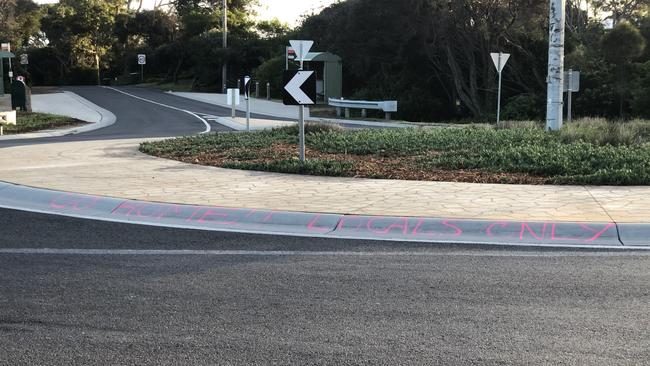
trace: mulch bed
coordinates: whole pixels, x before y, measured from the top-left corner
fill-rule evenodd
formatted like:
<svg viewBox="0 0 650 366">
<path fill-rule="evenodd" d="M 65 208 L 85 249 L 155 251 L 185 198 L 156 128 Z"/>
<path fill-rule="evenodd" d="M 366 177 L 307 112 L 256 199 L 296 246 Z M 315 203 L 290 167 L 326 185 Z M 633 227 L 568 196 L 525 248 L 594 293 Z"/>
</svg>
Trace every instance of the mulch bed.
<svg viewBox="0 0 650 366">
<path fill-rule="evenodd" d="M 539 184 L 549 184 L 550 179 L 521 173 L 495 173 L 473 170 L 420 169 L 418 161 L 427 156 L 401 157 L 387 157 L 372 155 L 355 155 L 333 154 L 324 153 L 307 148 L 306 153 L 307 159 L 332 160 L 352 163 L 353 167 L 350 177 L 429 181 L 488 183 Z M 222 167 L 225 163 L 241 161 L 260 163 L 296 158 L 298 149 L 297 145 L 279 144 L 271 147 L 255 151 L 254 158 L 243 160 L 232 157 L 239 155 L 250 155 L 250 150 L 235 148 L 211 154 L 203 154 L 181 158 L 173 157 L 166 157 L 189 163 L 209 166 Z M 436 154 L 434 151 L 428 154 Z"/>
</svg>

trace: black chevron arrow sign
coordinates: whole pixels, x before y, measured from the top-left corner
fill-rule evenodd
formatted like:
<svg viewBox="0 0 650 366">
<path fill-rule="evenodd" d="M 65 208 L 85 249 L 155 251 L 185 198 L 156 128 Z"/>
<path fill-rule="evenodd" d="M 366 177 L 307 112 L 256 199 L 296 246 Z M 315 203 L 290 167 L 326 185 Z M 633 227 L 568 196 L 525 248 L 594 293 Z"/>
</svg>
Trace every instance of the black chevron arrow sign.
<svg viewBox="0 0 650 366">
<path fill-rule="evenodd" d="M 285 71 L 284 78 L 284 90 L 283 101 L 285 105 L 311 105 L 315 104 L 316 98 L 316 77 L 314 71 Z"/>
</svg>

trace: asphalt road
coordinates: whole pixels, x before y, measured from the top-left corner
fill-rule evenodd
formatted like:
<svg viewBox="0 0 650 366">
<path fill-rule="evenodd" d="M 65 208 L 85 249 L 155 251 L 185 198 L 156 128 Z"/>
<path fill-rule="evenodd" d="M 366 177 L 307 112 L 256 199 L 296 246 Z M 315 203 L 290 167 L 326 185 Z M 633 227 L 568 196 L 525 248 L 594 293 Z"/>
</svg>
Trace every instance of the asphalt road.
<svg viewBox="0 0 650 366">
<path fill-rule="evenodd" d="M 99 222 L 0 209 L 0 360 L 0 365 L 89 365 L 344 364 L 475 364 L 479 365 L 514 364 L 645 364 L 650 357 L 650 339 L 646 336 L 650 321 L 650 257 L 645 254 L 579 251 L 540 251 L 362 241 L 310 239 L 181 230 Z M 68 254 L 7 254 L 6 248 L 72 248 Z"/>
<path fill-rule="evenodd" d="M 650 322 L 650 254 L 628 252 L 535 250 L 270 236 L 183 230 L 102 222 L 0 209 L 0 365 L 136 365 L 376 364 L 495 364 L 645 364 L 650 357 L 650 338 L 646 337 Z M 82 135 L 12 143 L 19 144 L 96 139 L 175 136 L 202 132 L 206 126 L 190 114 L 141 101 L 108 89 L 81 87 L 69 89 L 116 114 L 118 120 L 114 126 Z M 198 113 L 226 115 L 228 110 L 150 90 L 125 88 L 128 93 Z"/>
<path fill-rule="evenodd" d="M 82 134 L 30 140 L 0 141 L 0 147 L 4 147 L 42 143 L 116 139 L 159 137 L 172 137 L 198 134 L 206 130 L 205 124 L 194 116 L 185 112 L 140 100 L 111 89 L 94 86 L 64 87 L 99 106 L 112 112 L 117 118 L 115 124 L 101 129 Z M 117 89 L 142 98 L 151 100 L 177 108 L 194 112 L 223 116 L 229 115 L 230 111 L 225 108 L 164 93 L 156 90 L 133 87 L 119 87 Z M 212 132 L 232 131 L 228 127 L 212 122 L 210 124 Z"/>
</svg>

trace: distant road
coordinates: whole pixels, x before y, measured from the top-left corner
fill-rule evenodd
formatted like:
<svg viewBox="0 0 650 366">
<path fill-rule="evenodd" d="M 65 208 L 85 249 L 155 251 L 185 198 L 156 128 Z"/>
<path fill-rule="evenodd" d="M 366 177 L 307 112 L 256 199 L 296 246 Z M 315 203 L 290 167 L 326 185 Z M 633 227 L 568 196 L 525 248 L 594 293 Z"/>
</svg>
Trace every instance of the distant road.
<svg viewBox="0 0 650 366">
<path fill-rule="evenodd" d="M 0 210 L 0 360 L 0 365 L 64 365 L 289 364 L 386 365 L 409 364 L 587 364 L 594 365 L 645 364 L 650 357 L 650 339 L 646 336 L 650 323 L 650 257 L 644 253 L 626 253 L 512 250 L 389 242 L 333 240 L 193 231 L 109 223 L 5 210 Z M 66 254 L 38 254 L 44 250 L 67 249 Z M 8 247 L 26 254 L 7 254 Z"/>
<path fill-rule="evenodd" d="M 133 87 L 120 87 L 116 89 L 140 98 L 136 98 L 111 89 L 94 86 L 80 87 L 66 87 L 62 89 L 71 91 L 101 107 L 114 113 L 117 119 L 115 124 L 105 128 L 82 134 L 34 140 L 12 141 L 0 141 L 0 147 L 42 143 L 108 139 L 118 139 L 160 137 L 171 137 L 197 134 L 205 131 L 206 127 L 203 121 L 192 115 L 181 110 L 186 110 L 200 114 L 203 113 L 221 116 L 229 115 L 230 111 L 221 107 L 167 94 L 156 90 Z M 232 130 L 217 123 L 210 122 L 211 130 L 217 132 Z M 160 104 L 151 103 L 142 99 L 153 101 Z"/>
</svg>

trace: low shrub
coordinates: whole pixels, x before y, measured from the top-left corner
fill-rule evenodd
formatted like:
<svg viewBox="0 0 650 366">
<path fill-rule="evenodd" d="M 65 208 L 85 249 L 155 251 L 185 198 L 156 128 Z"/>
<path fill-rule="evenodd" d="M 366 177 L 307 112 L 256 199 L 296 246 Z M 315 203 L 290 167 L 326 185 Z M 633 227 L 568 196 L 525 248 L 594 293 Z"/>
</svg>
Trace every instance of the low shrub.
<svg viewBox="0 0 650 366">
<path fill-rule="evenodd" d="M 257 170 L 284 173 L 313 175 L 334 176 L 352 176 L 353 162 L 343 162 L 335 160 L 322 160 L 316 159 L 312 160 L 308 160 L 303 163 L 297 159 L 286 159 L 269 162 L 256 162 L 236 161 L 224 163 L 221 167 L 233 169 Z"/>
</svg>

